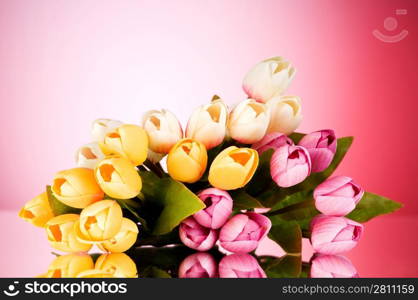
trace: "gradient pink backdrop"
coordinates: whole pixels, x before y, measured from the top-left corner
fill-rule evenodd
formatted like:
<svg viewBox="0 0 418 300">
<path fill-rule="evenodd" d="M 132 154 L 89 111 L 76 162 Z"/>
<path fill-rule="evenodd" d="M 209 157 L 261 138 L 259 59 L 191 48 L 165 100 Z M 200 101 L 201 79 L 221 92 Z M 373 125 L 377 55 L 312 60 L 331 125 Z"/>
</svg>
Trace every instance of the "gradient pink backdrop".
<svg viewBox="0 0 418 300">
<path fill-rule="evenodd" d="M 167 108 L 175 113 L 184 124 L 194 107 L 208 101 L 215 92 L 232 105 L 245 97 L 241 89 L 241 78 L 253 64 L 264 58 L 281 55 L 291 60 L 299 71 L 288 93 L 302 96 L 304 119 L 300 131 L 311 131 L 323 128 L 334 128 L 339 136 L 352 135 L 356 136 L 354 146 L 338 171 L 353 177 L 367 189 L 404 203 L 404 208 L 395 214 L 371 221 L 366 226 L 366 233 L 360 245 L 349 255 L 363 276 L 418 276 L 418 268 L 416 231 L 418 227 L 418 163 L 414 156 L 418 151 L 417 126 L 418 98 L 418 1 L 364 1 L 360 0 L 342 1 L 330 0 L 308 1 L 118 1 L 0 0 L 0 124 L 2 131 L 0 138 L 1 180 L 2 194 L 0 198 L 2 251 L 0 276 L 31 276 L 44 271 L 51 256 L 42 231 L 31 227 L 16 217 L 16 211 L 25 202 L 42 191 L 56 171 L 74 166 L 74 149 L 90 140 L 90 123 L 98 117 L 108 117 L 138 123 L 142 112 L 151 109 Z M 384 34 L 383 19 L 394 14 L 396 8 L 408 9 L 407 16 L 397 16 L 400 30 L 407 29 L 409 34 L 403 41 L 393 44 L 383 43 L 372 36 L 372 30 L 380 29 Z"/>
</svg>

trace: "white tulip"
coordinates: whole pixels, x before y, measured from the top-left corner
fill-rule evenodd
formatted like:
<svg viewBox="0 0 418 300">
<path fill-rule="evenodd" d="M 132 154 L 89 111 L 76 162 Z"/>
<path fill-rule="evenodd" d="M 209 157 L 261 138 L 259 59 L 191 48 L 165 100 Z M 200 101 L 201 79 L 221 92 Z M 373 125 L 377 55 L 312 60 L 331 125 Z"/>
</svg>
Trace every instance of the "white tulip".
<svg viewBox="0 0 418 300">
<path fill-rule="evenodd" d="M 109 119 L 98 119 L 93 122 L 92 127 L 92 135 L 93 141 L 99 142 L 103 141 L 106 134 L 123 125 L 121 121 Z"/>
<path fill-rule="evenodd" d="M 254 66 L 245 76 L 243 82 L 243 88 L 248 97 L 264 103 L 270 99 L 281 94 L 286 90 L 293 78 L 296 71 L 289 61 L 287 61 L 282 57 L 272 57 L 274 58 L 267 59 Z"/>
<path fill-rule="evenodd" d="M 229 134 L 233 139 L 245 144 L 252 144 L 261 140 L 264 136 L 269 125 L 270 115 L 267 106 L 252 99 L 247 99 L 236 106 L 231 113 L 228 124 Z"/>
<path fill-rule="evenodd" d="M 206 149 L 210 149 L 221 144 L 225 137 L 226 133 L 226 126 L 228 115 L 228 109 L 224 102 L 217 96 L 214 96 L 211 103 L 198 107 L 192 114 L 188 122 L 186 132 L 186 137 L 199 141 L 205 145 Z"/>
<path fill-rule="evenodd" d="M 275 132 L 279 132 L 288 135 L 292 133 L 299 126 L 301 122 L 303 117 L 301 111 L 302 111 L 301 104 L 301 99 L 296 96 L 281 96 L 277 97 L 274 97 L 266 103 L 270 110 L 270 123 L 268 128 L 267 133 Z"/>
<path fill-rule="evenodd" d="M 93 142 L 85 145 L 81 147 L 77 150 L 75 159 L 78 167 L 82 167 L 86 168 L 93 169 L 97 166 L 100 161 L 105 158 L 105 156 L 101 150 L 97 142 Z"/>
<path fill-rule="evenodd" d="M 143 115 L 142 124 L 148 135 L 149 139 L 149 147 L 153 152 L 160 153 L 168 153 L 174 144 L 178 141 L 183 137 L 183 132 L 180 124 L 178 120 L 173 113 L 167 110 L 163 109 L 160 111 L 156 110 L 152 110 L 147 112 Z"/>
</svg>

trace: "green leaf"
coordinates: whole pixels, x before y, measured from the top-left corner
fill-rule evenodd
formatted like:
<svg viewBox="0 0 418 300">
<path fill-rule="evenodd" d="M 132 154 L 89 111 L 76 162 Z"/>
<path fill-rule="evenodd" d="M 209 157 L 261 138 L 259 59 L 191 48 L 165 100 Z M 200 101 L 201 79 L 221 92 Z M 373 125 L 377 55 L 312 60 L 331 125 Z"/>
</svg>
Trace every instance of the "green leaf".
<svg viewBox="0 0 418 300">
<path fill-rule="evenodd" d="M 264 206 L 259 202 L 257 198 L 251 196 L 242 189 L 238 189 L 240 190 L 230 191 L 230 194 L 233 200 L 233 206 L 234 210 L 246 210 L 256 208 L 264 208 Z"/>
<path fill-rule="evenodd" d="M 272 227 L 270 231 L 268 236 L 274 241 L 279 244 L 286 253 L 295 255 L 300 255 L 302 251 L 302 232 L 300 226 L 295 222 L 281 221 L 283 222 L 276 222 Z"/>
<path fill-rule="evenodd" d="M 390 213 L 395 211 L 402 207 L 402 204 L 389 199 L 385 197 L 370 193 L 366 192 L 365 193 L 361 200 L 357 205 L 355 210 L 350 213 L 347 217 L 358 222 L 365 222 L 377 216 L 384 214 Z"/>
<path fill-rule="evenodd" d="M 143 183 L 142 192 L 145 197 L 144 203 L 151 202 L 151 204 L 159 207 L 160 213 L 155 222 L 153 230 L 153 235 L 161 235 L 171 232 L 176 227 L 185 219 L 204 208 L 205 208 L 205 204 L 191 191 L 183 184 L 174 180 L 170 177 L 159 178 L 154 174 L 148 171 L 140 171 L 140 175 Z"/>
<path fill-rule="evenodd" d="M 120 206 L 130 212 L 130 213 L 135 219 L 135 221 L 140 223 L 145 231 L 148 231 L 149 229 L 146 220 L 139 215 L 135 208 L 138 204 L 134 203 L 136 201 L 129 199 L 123 200 L 119 199 L 115 199 L 113 200 L 117 201 Z"/>
<path fill-rule="evenodd" d="M 296 193 L 285 196 L 285 197 L 274 205 L 268 213 L 272 213 L 279 210 L 289 206 L 297 204 L 308 200 L 312 200 L 313 198 L 313 193 L 314 192 L 305 190 L 305 191 L 296 192 Z"/>
<path fill-rule="evenodd" d="M 274 205 L 283 199 L 287 196 L 301 191 L 311 191 L 317 186 L 328 178 L 336 169 L 343 159 L 345 155 L 349 149 L 353 141 L 353 137 L 345 137 L 337 139 L 337 150 L 332 162 L 328 168 L 322 172 L 317 173 L 313 173 L 301 183 L 289 188 L 281 188 L 277 186 L 267 190 L 262 194 L 258 197 L 261 203 L 265 205 L 270 207 Z"/>
<path fill-rule="evenodd" d="M 262 268 L 263 268 L 269 278 L 296 278 L 300 276 L 302 268 L 302 261 L 301 256 L 287 255 L 279 258 L 265 257 L 260 258 Z"/>
<path fill-rule="evenodd" d="M 53 213 L 56 216 L 64 214 L 80 214 L 81 210 L 82 209 L 79 209 L 68 206 L 57 199 L 53 194 L 51 188 L 52 187 L 48 185 L 46 188 L 46 191 L 49 203 Z"/>
<path fill-rule="evenodd" d="M 290 222 L 294 222 L 298 224 L 302 230 L 304 238 L 309 236 L 310 223 L 313 217 L 319 214 L 315 207 L 313 199 L 294 204 L 286 207 L 271 213 L 267 213 L 273 225 L 281 224 L 285 221 Z"/>
</svg>

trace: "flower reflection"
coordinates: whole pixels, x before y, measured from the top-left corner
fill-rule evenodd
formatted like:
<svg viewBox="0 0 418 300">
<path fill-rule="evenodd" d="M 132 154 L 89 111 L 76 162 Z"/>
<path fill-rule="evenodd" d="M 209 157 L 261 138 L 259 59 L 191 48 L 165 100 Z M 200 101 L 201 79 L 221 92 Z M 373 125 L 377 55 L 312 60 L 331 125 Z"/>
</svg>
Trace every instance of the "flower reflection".
<svg viewBox="0 0 418 300">
<path fill-rule="evenodd" d="M 185 246 L 168 246 L 164 247 L 140 247 L 131 249 L 125 253 L 98 253 L 94 254 L 78 253 L 56 256 L 43 274 L 37 277 L 58 278 L 130 278 L 135 277 L 152 278 L 268 278 L 322 277 L 332 278 L 351 278 L 359 276 L 356 269 L 348 258 L 338 255 L 315 254 L 309 262 L 302 262 L 301 256 L 290 255 L 279 257 L 250 255 L 246 253 L 225 255 L 217 250 L 213 249 L 209 252 L 197 252 Z"/>
<path fill-rule="evenodd" d="M 234 254 L 223 257 L 219 264 L 219 274 L 221 278 L 265 278 L 267 277 L 264 271 L 261 267 L 256 259 L 252 256 L 248 254 Z"/>
<path fill-rule="evenodd" d="M 311 262 L 311 266 L 310 277 L 313 278 L 354 278 L 359 277 L 358 273 L 356 269 L 350 260 L 344 256 L 338 255 L 323 255 L 319 254 L 314 256 Z"/>
<path fill-rule="evenodd" d="M 178 274 L 179 278 L 212 278 L 217 276 L 217 264 L 215 260 L 211 254 L 202 252 L 200 252 L 190 255 L 184 259 L 180 265 Z"/>
</svg>

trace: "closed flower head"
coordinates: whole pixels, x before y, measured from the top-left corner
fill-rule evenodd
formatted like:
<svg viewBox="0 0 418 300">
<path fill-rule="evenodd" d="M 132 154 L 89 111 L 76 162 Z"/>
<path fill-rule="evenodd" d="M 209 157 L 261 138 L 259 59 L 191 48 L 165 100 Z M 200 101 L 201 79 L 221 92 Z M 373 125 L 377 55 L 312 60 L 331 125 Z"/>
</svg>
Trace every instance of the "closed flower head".
<svg viewBox="0 0 418 300">
<path fill-rule="evenodd" d="M 131 161 L 135 166 L 141 165 L 145 161 L 147 157 L 148 145 L 148 137 L 146 132 L 144 129 L 136 125 L 126 124 L 121 126 L 106 134 L 103 142 L 99 144 L 102 150 L 105 155 L 114 155 L 116 154 L 124 157 Z"/>
<path fill-rule="evenodd" d="M 226 105 L 219 97 L 215 96 L 211 103 L 201 106 L 194 111 L 188 122 L 186 132 L 186 137 L 191 138 L 200 142 L 203 143 L 208 150 L 219 145 L 223 141 L 226 134 L 226 126 L 228 115 L 228 110 Z"/>
<path fill-rule="evenodd" d="M 135 197 L 140 193 L 142 186 L 142 181 L 135 167 L 131 162 L 124 158 L 119 156 L 112 156 L 101 161 L 95 170 L 95 175 L 98 183 L 106 194 L 113 198 L 120 199 L 127 199 Z"/>
<path fill-rule="evenodd" d="M 144 114 L 142 121 L 142 126 L 146 131 L 148 135 L 149 139 L 149 146 L 152 151 L 158 153 L 168 153 L 171 149 L 183 136 L 183 132 L 180 124 L 174 114 L 167 110 L 163 109 L 161 111 L 155 110 L 151 110 Z"/>
<path fill-rule="evenodd" d="M 240 148 L 232 146 L 225 149 L 217 155 L 211 165 L 209 172 L 209 181 L 211 185 L 219 189 L 228 190 L 232 190 L 240 188 L 246 185 L 250 181 L 258 166 L 259 158 L 256 150 L 249 148 Z"/>
<path fill-rule="evenodd" d="M 47 234 L 48 240 L 51 246 L 56 249 L 61 251 L 68 252 L 82 252 L 89 251 L 92 245 L 78 240 L 75 229 L 75 224 L 79 219 L 79 215 L 75 214 L 64 214 L 55 217 L 51 219 L 46 223 L 45 227 Z"/>
<path fill-rule="evenodd" d="M 259 103 L 252 99 L 248 99 L 243 101 L 234 108 L 230 115 L 228 122 L 229 135 L 235 140 L 241 143 L 248 144 L 252 144 L 261 140 L 264 136 L 269 125 L 270 115 L 267 107 L 264 103 Z"/>
<path fill-rule="evenodd" d="M 287 88 L 294 77 L 295 73 L 295 69 L 290 62 L 281 57 L 273 57 L 263 61 L 254 66 L 245 76 L 243 82 L 243 89 L 249 97 L 261 102 L 266 102 L 273 97 L 282 94 Z"/>
<path fill-rule="evenodd" d="M 199 180 L 205 172 L 207 164 L 207 152 L 205 147 L 202 143 L 192 139 L 187 138 L 179 141 L 171 150 L 167 158 L 167 164 L 168 172 L 173 179 L 183 182 L 192 183 Z"/>
<path fill-rule="evenodd" d="M 267 102 L 270 112 L 270 122 L 267 131 L 268 133 L 275 132 L 279 132 L 288 135 L 297 129 L 301 122 L 303 118 L 302 114 L 301 101 L 299 97 L 295 96 L 282 96 L 273 98 Z"/>
<path fill-rule="evenodd" d="M 99 200 L 103 199 L 104 194 L 97 183 L 95 179 L 93 170 L 86 168 L 75 168 L 59 172 L 55 175 L 51 189 L 54 196 L 66 205 L 77 208 L 83 208 Z"/>
<path fill-rule="evenodd" d="M 121 208 L 117 202 L 112 200 L 102 200 L 91 205 L 82 210 L 79 221 L 75 226 L 78 237 L 81 240 L 88 243 L 100 243 L 111 239 L 121 230 L 123 217 Z"/>
<path fill-rule="evenodd" d="M 19 212 L 19 217 L 32 224 L 39 227 L 44 227 L 47 221 L 54 217 L 54 215 L 51 209 L 46 192 L 44 192 L 31 200 L 25 204 L 23 208 Z"/>
</svg>

